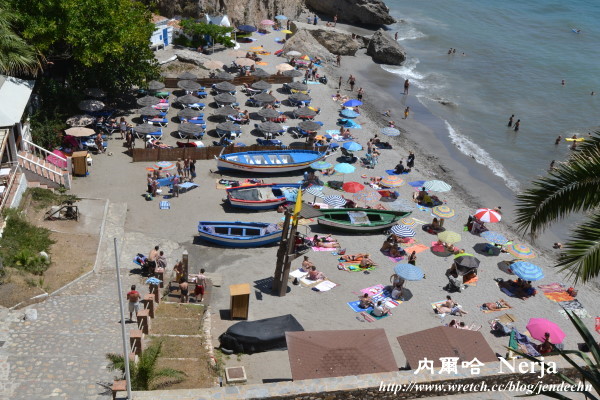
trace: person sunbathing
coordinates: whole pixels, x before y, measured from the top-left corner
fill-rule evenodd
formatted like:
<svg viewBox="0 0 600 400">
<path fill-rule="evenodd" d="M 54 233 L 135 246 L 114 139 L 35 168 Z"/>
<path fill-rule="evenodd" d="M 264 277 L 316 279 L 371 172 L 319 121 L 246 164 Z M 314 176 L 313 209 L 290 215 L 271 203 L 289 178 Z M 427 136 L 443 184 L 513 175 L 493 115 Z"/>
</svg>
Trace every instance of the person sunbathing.
<svg viewBox="0 0 600 400">
<path fill-rule="evenodd" d="M 358 307 L 362 309 L 366 309 L 373 306 L 374 304 L 371 299 L 367 292 L 363 294 L 364 295 L 359 296 L 359 302 Z"/>
<path fill-rule="evenodd" d="M 362 259 L 369 256 L 369 254 L 367 253 L 365 254 L 361 253 L 357 253 L 359 254 L 351 255 L 344 255 L 340 258 L 344 261 L 362 261 Z"/>
<path fill-rule="evenodd" d="M 352 137 L 351 133 L 349 128 L 342 128 L 342 135 L 341 133 L 342 138 L 347 139 L 351 139 Z"/>
<path fill-rule="evenodd" d="M 302 262 L 302 270 L 307 271 L 309 271 L 311 267 L 312 267 L 316 266 L 310 261 L 308 256 L 304 256 L 304 260 Z"/>
<path fill-rule="evenodd" d="M 547 354 L 553 351 L 554 350 L 554 346 L 550 341 L 550 335 L 547 331 L 544 335 L 544 340 L 542 344 L 538 346 L 537 347 L 538 352 L 543 355 L 543 354 Z"/>
<path fill-rule="evenodd" d="M 369 254 L 366 254 L 364 258 L 360 261 L 359 267 L 362 268 L 368 268 L 372 267 L 376 265 L 374 261 L 373 260 L 369 258 Z"/>
<path fill-rule="evenodd" d="M 403 279 L 402 282 L 397 283 L 394 287 L 392 291 L 391 296 L 393 299 L 397 300 L 402 298 L 402 293 L 404 281 Z"/>
<path fill-rule="evenodd" d="M 485 309 L 492 311 L 504 309 L 506 308 L 510 308 L 510 307 L 506 301 L 502 299 L 501 299 L 496 302 L 490 303 L 485 303 L 481 306 Z"/>
<path fill-rule="evenodd" d="M 436 305 L 436 309 L 439 314 L 444 314 L 449 313 L 453 315 L 457 315 L 460 316 L 468 314 L 467 312 L 462 310 L 461 306 L 457 303 L 448 295 L 447 299 L 444 303 Z"/>
<path fill-rule="evenodd" d="M 402 257 L 406 255 L 406 251 L 400 247 L 399 247 L 397 243 L 394 243 L 391 250 L 390 249 L 389 255 L 394 258 L 397 258 Z"/>
<path fill-rule="evenodd" d="M 313 281 L 323 280 L 326 279 L 326 278 L 322 272 L 317 271 L 316 267 L 314 265 L 310 267 L 308 274 L 307 279 Z"/>
<path fill-rule="evenodd" d="M 326 236 L 319 237 L 317 233 L 312 239 L 314 243 L 319 242 L 337 242 L 337 239 L 333 238 L 330 233 Z"/>
<path fill-rule="evenodd" d="M 388 237 L 384 242 L 380 250 L 382 252 L 386 254 L 390 253 L 393 247 L 394 247 L 395 241 L 392 237 Z"/>
<path fill-rule="evenodd" d="M 337 242 L 330 242 L 324 241 L 318 240 L 320 241 L 314 242 L 313 241 L 314 247 L 327 248 L 339 248 L 341 247 L 339 243 Z"/>
</svg>

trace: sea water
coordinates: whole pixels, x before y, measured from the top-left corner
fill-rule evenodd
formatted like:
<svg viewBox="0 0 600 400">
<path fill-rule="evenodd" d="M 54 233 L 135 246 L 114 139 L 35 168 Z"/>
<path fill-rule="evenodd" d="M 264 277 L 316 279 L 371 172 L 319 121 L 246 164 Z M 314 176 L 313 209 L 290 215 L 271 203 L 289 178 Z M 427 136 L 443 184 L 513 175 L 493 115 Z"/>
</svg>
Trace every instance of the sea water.
<svg viewBox="0 0 600 400">
<path fill-rule="evenodd" d="M 391 13 L 399 22 L 389 27 L 391 36 L 398 31 L 398 41 L 407 50 L 408 60 L 401 66 L 381 66 L 384 70 L 396 75 L 399 82 L 409 78 L 412 94 L 435 115 L 444 121 L 445 135 L 459 151 L 473 158 L 481 168 L 486 168 L 499 177 L 511 191 L 516 192 L 538 175 L 544 174 L 552 160 L 561 161 L 570 153 L 566 140 L 555 146 L 556 137 L 584 136 L 600 124 L 600 2 L 593 0 L 556 1 L 552 0 L 508 1 L 487 0 L 471 1 L 447 0 L 387 0 Z M 520 131 L 516 132 L 506 126 L 512 114 L 521 121 Z M 456 48 L 456 53 L 447 55 L 449 48 Z M 581 29 L 579 34 L 572 29 Z"/>
</svg>

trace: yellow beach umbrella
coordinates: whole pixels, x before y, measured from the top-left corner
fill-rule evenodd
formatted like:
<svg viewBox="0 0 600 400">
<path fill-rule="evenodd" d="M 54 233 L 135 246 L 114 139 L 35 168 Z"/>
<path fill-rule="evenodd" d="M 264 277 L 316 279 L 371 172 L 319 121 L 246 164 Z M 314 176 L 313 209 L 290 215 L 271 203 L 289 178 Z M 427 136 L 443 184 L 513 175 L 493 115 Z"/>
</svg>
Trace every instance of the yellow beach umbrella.
<svg viewBox="0 0 600 400">
<path fill-rule="evenodd" d="M 438 239 L 444 242 L 452 244 L 459 242 L 461 239 L 461 235 L 458 233 L 451 231 L 445 231 L 438 234 Z"/>
<path fill-rule="evenodd" d="M 439 206 L 433 207 L 432 212 L 433 215 L 444 219 L 451 218 L 455 216 L 455 210 L 445 205 L 441 205 Z"/>
</svg>

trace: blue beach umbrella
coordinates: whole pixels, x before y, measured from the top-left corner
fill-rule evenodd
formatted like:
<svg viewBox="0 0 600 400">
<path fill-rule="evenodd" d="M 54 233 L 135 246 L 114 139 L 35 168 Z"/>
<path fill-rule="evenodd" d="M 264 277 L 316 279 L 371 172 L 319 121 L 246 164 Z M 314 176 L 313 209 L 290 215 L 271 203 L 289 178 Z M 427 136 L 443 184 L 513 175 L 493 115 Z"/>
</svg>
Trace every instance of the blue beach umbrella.
<svg viewBox="0 0 600 400">
<path fill-rule="evenodd" d="M 419 181 L 415 181 L 409 182 L 409 185 L 413 187 L 419 187 L 419 188 L 423 186 L 423 184 L 427 181 L 421 180 L 417 180 Z"/>
<path fill-rule="evenodd" d="M 345 174 L 351 173 L 355 171 L 355 167 L 347 163 L 338 163 L 334 168 L 335 171 L 340 173 Z"/>
<path fill-rule="evenodd" d="M 343 148 L 350 151 L 358 151 L 362 150 L 362 146 L 356 142 L 350 141 L 351 142 L 346 142 L 343 144 Z"/>
<path fill-rule="evenodd" d="M 395 274 L 396 274 L 403 279 L 410 281 L 417 281 L 423 279 L 424 275 L 423 271 L 418 267 L 411 264 L 403 263 L 395 265 L 394 270 Z"/>
<path fill-rule="evenodd" d="M 145 283 L 147 284 L 151 284 L 156 285 L 160 284 L 162 281 L 155 277 L 151 277 L 147 279 Z"/>
<path fill-rule="evenodd" d="M 350 99 L 352 100 L 349 100 L 344 103 L 343 102 L 343 106 L 348 107 L 352 107 L 361 106 L 363 103 L 361 101 L 354 99 Z"/>
<path fill-rule="evenodd" d="M 509 240 L 503 235 L 500 233 L 493 231 L 486 231 L 482 233 L 481 232 L 480 236 L 490 243 L 502 245 L 506 244 Z"/>
<path fill-rule="evenodd" d="M 333 208 L 339 208 L 344 206 L 347 202 L 342 196 L 336 195 L 330 195 L 324 197 L 323 200 L 326 204 Z"/>
<path fill-rule="evenodd" d="M 320 170 L 327 169 L 332 167 L 332 164 L 328 162 L 324 161 L 318 161 L 311 164 L 310 167 L 316 170 Z"/>
<path fill-rule="evenodd" d="M 386 127 L 381 129 L 381 133 L 387 136 L 393 137 L 398 136 L 401 134 L 399 130 L 395 128 L 390 127 Z"/>
<path fill-rule="evenodd" d="M 288 18 L 286 16 L 282 15 L 279 15 L 275 16 L 275 19 L 280 20 L 287 20 Z"/>
<path fill-rule="evenodd" d="M 340 112 L 340 115 L 347 118 L 355 118 L 359 116 L 361 114 L 359 114 L 354 111 L 349 109 L 345 109 Z"/>
<path fill-rule="evenodd" d="M 389 230 L 393 233 L 399 236 L 404 237 L 413 237 L 417 234 L 416 233 L 413 229 L 407 226 L 403 225 L 395 225 Z"/>
<path fill-rule="evenodd" d="M 527 281 L 536 281 L 544 278 L 544 274 L 540 267 L 531 263 L 524 261 L 519 261 L 509 265 L 512 272 L 520 278 Z"/>
<path fill-rule="evenodd" d="M 237 27 L 238 30 L 244 32 L 249 32 L 249 33 L 257 31 L 257 28 L 253 26 L 247 25 L 242 25 Z"/>
</svg>

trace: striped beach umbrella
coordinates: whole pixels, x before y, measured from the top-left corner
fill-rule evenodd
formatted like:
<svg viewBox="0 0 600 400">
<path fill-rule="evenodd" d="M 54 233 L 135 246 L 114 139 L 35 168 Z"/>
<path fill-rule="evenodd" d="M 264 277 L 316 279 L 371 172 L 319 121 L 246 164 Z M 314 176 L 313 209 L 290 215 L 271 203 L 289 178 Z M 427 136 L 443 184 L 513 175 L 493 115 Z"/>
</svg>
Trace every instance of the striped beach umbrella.
<svg viewBox="0 0 600 400">
<path fill-rule="evenodd" d="M 378 201 L 381 197 L 381 196 L 377 191 L 371 190 L 365 190 L 358 192 L 353 195 L 352 198 L 355 202 L 369 203 L 373 203 Z"/>
<path fill-rule="evenodd" d="M 328 162 L 324 161 L 318 161 L 313 163 L 309 166 L 313 169 L 318 170 L 328 169 L 332 167 L 332 164 Z"/>
<path fill-rule="evenodd" d="M 395 274 L 405 280 L 412 281 L 417 281 L 423 279 L 424 273 L 420 268 L 411 264 L 403 263 L 395 265 L 394 270 Z"/>
<path fill-rule="evenodd" d="M 482 208 L 475 211 L 474 217 L 483 222 L 494 223 L 499 222 L 501 219 L 501 214 L 496 211 L 492 209 L 486 208 Z"/>
<path fill-rule="evenodd" d="M 537 257 L 534 252 L 529 246 L 522 244 L 510 244 L 506 249 L 506 251 L 517 258 L 522 259 L 529 259 Z"/>
<path fill-rule="evenodd" d="M 528 262 L 524 261 L 519 261 L 510 265 L 511 271 L 520 278 L 526 281 L 534 281 L 541 280 L 544 276 L 542 269 L 538 266 Z"/>
<path fill-rule="evenodd" d="M 456 243 L 460 241 L 461 241 L 461 235 L 458 233 L 451 231 L 446 231 L 442 232 L 437 235 L 438 239 L 444 242 L 452 244 Z"/>
<path fill-rule="evenodd" d="M 398 136 L 402 133 L 397 129 L 391 127 L 381 128 L 381 133 L 387 136 L 393 137 Z"/>
<path fill-rule="evenodd" d="M 389 230 L 393 233 L 399 236 L 404 237 L 412 237 L 416 236 L 416 232 L 411 228 L 407 226 L 403 225 L 395 225 Z"/>
<path fill-rule="evenodd" d="M 451 190 L 451 186 L 445 182 L 438 180 L 429 180 L 431 181 L 426 181 L 423 185 L 427 191 L 441 192 L 445 192 Z"/>
<path fill-rule="evenodd" d="M 346 205 L 347 201 L 341 196 L 337 195 L 330 195 L 324 197 L 323 200 L 326 204 L 333 208 L 340 208 Z"/>
<path fill-rule="evenodd" d="M 509 240 L 503 235 L 500 233 L 493 231 L 486 231 L 482 233 L 481 232 L 480 236 L 490 243 L 502 245 L 506 244 Z"/>
<path fill-rule="evenodd" d="M 398 176 L 394 175 L 388 175 L 379 182 L 381 186 L 388 187 L 400 187 L 404 185 L 406 183 L 403 179 Z"/>
<path fill-rule="evenodd" d="M 307 188 L 304 191 L 314 196 L 314 198 L 313 202 L 316 201 L 317 197 L 321 198 L 325 197 L 324 193 L 322 192 L 323 186 L 312 185 Z"/>
<path fill-rule="evenodd" d="M 358 143 L 352 141 L 348 142 L 345 142 L 342 147 L 349 151 L 358 151 L 362 150 L 362 146 Z"/>
<path fill-rule="evenodd" d="M 432 215 L 442 218 L 446 219 L 451 218 L 455 216 L 455 210 L 445 205 L 439 205 L 441 206 L 437 206 L 433 207 L 432 211 Z"/>
<path fill-rule="evenodd" d="M 172 162 L 165 161 L 161 161 L 153 164 L 153 169 L 157 170 L 162 167 L 162 171 L 170 171 L 176 169 L 176 165 Z"/>
<path fill-rule="evenodd" d="M 401 224 L 407 226 L 411 227 L 416 225 L 416 221 L 412 218 L 408 217 L 409 218 L 402 218 L 400 221 Z"/>
</svg>

